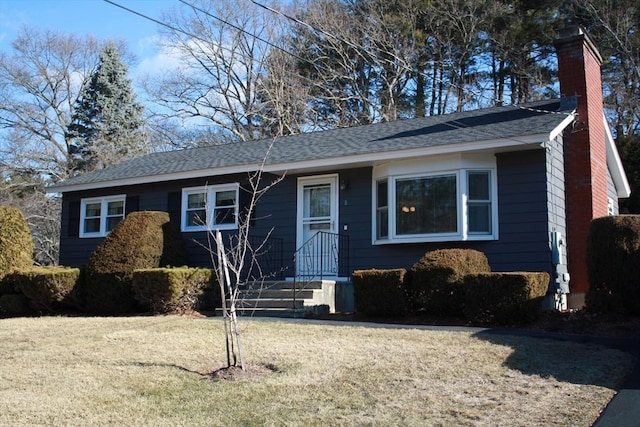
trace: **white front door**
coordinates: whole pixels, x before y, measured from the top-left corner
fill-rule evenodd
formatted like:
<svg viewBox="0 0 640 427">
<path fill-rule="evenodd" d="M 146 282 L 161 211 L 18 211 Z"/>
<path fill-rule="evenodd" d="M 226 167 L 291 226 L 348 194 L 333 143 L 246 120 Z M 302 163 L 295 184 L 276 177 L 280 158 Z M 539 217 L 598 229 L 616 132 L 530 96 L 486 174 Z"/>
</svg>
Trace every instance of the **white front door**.
<svg viewBox="0 0 640 427">
<path fill-rule="evenodd" d="M 297 263 L 298 275 L 322 277 L 338 275 L 338 242 L 337 238 L 338 226 L 338 175 L 324 175 L 322 176 L 299 178 L 297 194 L 298 206 L 297 219 L 297 248 L 299 249 Z"/>
</svg>

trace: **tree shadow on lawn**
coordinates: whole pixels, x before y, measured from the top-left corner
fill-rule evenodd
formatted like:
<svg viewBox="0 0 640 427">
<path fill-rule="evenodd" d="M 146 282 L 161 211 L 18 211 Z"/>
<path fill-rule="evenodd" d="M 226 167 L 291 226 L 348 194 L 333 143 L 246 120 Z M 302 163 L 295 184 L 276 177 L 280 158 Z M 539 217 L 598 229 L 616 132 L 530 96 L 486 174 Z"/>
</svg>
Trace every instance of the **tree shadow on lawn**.
<svg viewBox="0 0 640 427">
<path fill-rule="evenodd" d="M 497 345 L 508 346 L 514 350 L 505 362 L 506 366 L 527 375 L 534 375 L 546 378 L 554 378 L 559 381 L 582 385 L 595 385 L 619 390 L 624 383 L 624 389 L 640 389 L 640 365 L 640 338 L 603 337 L 587 336 L 530 331 L 518 331 L 506 329 L 487 329 L 476 333 L 475 337 Z"/>
<path fill-rule="evenodd" d="M 175 369 L 196 375 L 203 378 L 207 378 L 220 381 L 228 381 L 249 380 L 262 377 L 273 373 L 277 373 L 280 370 L 274 365 L 270 364 L 262 365 L 246 365 L 244 370 L 238 366 L 221 367 L 216 369 L 201 371 L 190 369 L 179 365 L 168 363 L 134 362 L 129 365 L 140 367 L 158 367 Z"/>
</svg>

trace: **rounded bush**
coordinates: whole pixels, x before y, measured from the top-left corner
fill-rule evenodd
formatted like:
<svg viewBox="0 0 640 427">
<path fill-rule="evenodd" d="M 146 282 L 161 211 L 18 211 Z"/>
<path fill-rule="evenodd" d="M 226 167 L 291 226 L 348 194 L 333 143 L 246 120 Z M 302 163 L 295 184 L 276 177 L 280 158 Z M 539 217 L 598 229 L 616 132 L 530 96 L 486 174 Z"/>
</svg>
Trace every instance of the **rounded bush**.
<svg viewBox="0 0 640 427">
<path fill-rule="evenodd" d="M 86 295 L 87 309 L 91 312 L 106 314 L 116 314 L 134 311 L 136 306 L 132 290 L 132 275 L 134 270 L 160 267 L 185 265 L 187 260 L 184 244 L 178 226 L 169 220 L 169 213 L 156 211 L 132 212 L 113 229 L 110 233 L 96 248 L 90 256 L 87 268 Z"/>
<path fill-rule="evenodd" d="M 28 225 L 21 211 L 12 207 L 0 207 L 0 279 L 15 269 L 20 269 L 29 267 L 33 265 L 33 239 Z"/>
<path fill-rule="evenodd" d="M 471 249 L 453 249 L 441 249 L 428 252 L 411 268 L 410 293 L 413 304 L 417 309 L 426 311 L 433 314 L 458 316 L 462 315 L 462 308 L 464 300 L 464 277 L 469 274 L 491 272 L 487 257 L 482 252 Z"/>
<path fill-rule="evenodd" d="M 593 220 L 590 225 L 587 241 L 587 269 L 589 281 L 589 289 L 586 296 L 587 309 L 594 311 L 640 315 L 640 215 L 619 215 L 599 218 Z"/>
</svg>

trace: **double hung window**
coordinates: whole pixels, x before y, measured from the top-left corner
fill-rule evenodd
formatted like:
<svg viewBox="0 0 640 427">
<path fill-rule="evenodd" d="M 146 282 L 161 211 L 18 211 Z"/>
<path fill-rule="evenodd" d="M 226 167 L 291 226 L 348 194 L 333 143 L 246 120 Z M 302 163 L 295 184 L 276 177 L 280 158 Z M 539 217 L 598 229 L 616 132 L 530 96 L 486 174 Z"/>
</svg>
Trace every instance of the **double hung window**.
<svg viewBox="0 0 640 427">
<path fill-rule="evenodd" d="M 125 195 L 118 195 L 101 198 L 81 199 L 81 218 L 80 237 L 104 237 L 125 217 Z"/>
<path fill-rule="evenodd" d="M 238 184 L 227 184 L 221 185 L 183 189 L 182 202 L 182 231 L 201 231 L 215 229 L 232 229 L 237 228 L 238 214 L 238 196 L 239 188 Z"/>
</svg>

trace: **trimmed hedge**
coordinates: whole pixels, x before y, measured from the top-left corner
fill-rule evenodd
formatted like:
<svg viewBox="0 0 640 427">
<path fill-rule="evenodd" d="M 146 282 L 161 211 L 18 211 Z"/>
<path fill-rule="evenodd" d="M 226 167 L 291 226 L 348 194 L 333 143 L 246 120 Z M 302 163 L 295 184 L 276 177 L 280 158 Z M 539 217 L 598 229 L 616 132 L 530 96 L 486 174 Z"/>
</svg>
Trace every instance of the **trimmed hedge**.
<svg viewBox="0 0 640 427">
<path fill-rule="evenodd" d="M 477 323 L 506 324 L 523 323 L 534 320 L 538 317 L 541 311 L 541 303 L 548 289 L 550 275 L 545 272 L 532 273 L 528 272 L 515 272 L 513 273 L 483 273 L 467 275 L 464 280 L 465 284 L 464 314 L 470 320 Z"/>
<path fill-rule="evenodd" d="M 429 313 L 441 315 L 461 316 L 464 299 L 464 277 L 469 274 L 491 272 L 487 257 L 482 252 L 471 249 L 442 249 L 426 253 L 412 268 L 410 272 L 410 292 L 412 303 L 418 310 L 424 310 Z"/>
<path fill-rule="evenodd" d="M 200 300 L 205 290 L 212 290 L 219 287 L 214 282 L 216 277 L 212 269 L 180 267 L 182 268 L 161 268 L 137 270 L 133 272 L 133 293 L 137 301 L 154 313 L 184 313 L 197 309 L 200 304 Z"/>
<path fill-rule="evenodd" d="M 185 265 L 187 259 L 183 241 L 178 225 L 170 221 L 168 213 L 155 211 L 130 212 L 96 248 L 90 257 L 87 269 L 86 294 L 86 305 L 90 312 L 102 314 L 117 314 L 128 313 L 138 310 L 137 303 L 133 296 L 132 285 L 132 275 L 134 270 L 171 266 Z"/>
<path fill-rule="evenodd" d="M 406 313 L 407 309 L 407 299 L 405 283 L 406 269 L 382 270 L 373 270 L 358 270 L 354 271 L 352 277 L 353 281 L 355 306 L 358 312 L 370 315 L 402 315 Z"/>
<path fill-rule="evenodd" d="M 591 222 L 587 242 L 587 267 L 589 282 L 589 290 L 586 295 L 587 308 L 592 311 L 625 314 L 640 315 L 640 215 L 618 215 L 595 219 Z"/>
<path fill-rule="evenodd" d="M 27 298 L 22 294 L 4 294 L 0 296 L 0 315 L 5 316 L 18 316 L 30 314 L 30 310 Z"/>
<path fill-rule="evenodd" d="M 41 267 L 35 266 L 28 269 L 13 272 L 5 277 L 4 281 L 12 284 L 15 289 L 23 294 L 29 301 L 29 305 L 36 310 L 54 311 L 57 305 L 64 305 L 77 307 L 81 305 L 79 294 L 79 290 L 81 281 L 81 270 L 77 268 L 53 267 Z"/>
<path fill-rule="evenodd" d="M 33 265 L 33 242 L 31 232 L 21 210 L 12 207 L 0 206 L 0 278 L 15 269 L 20 269 L 29 267 Z"/>
</svg>

